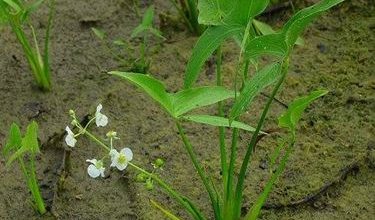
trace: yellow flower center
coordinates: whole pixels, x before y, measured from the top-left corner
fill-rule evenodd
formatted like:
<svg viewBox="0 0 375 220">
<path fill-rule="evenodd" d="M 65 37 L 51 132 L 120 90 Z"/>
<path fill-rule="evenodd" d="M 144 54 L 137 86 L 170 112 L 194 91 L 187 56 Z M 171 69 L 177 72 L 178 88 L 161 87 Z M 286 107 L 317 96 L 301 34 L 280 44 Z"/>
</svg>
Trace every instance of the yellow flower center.
<svg viewBox="0 0 375 220">
<path fill-rule="evenodd" d="M 127 160 L 124 154 L 120 154 L 118 158 L 118 163 L 120 164 L 124 164 L 128 161 Z"/>
</svg>

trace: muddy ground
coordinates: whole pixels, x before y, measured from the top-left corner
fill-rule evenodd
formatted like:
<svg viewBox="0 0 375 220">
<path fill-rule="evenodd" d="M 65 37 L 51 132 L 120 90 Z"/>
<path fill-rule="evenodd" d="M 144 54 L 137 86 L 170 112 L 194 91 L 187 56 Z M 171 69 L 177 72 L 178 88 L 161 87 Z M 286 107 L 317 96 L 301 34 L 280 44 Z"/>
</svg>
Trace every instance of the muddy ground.
<svg viewBox="0 0 375 220">
<path fill-rule="evenodd" d="M 36 87 L 20 48 L 9 28 L 2 28 L 0 39 L 0 101 L 0 139 L 3 144 L 11 122 L 17 122 L 24 128 L 31 119 L 39 123 L 42 152 L 38 160 L 38 175 L 44 196 L 51 211 L 41 218 L 49 219 L 164 219 L 163 215 L 149 204 L 150 197 L 166 206 L 187 220 L 186 213 L 158 189 L 148 192 L 143 185 L 134 181 L 136 171 L 129 169 L 123 173 L 111 171 L 105 179 L 91 179 L 86 172 L 86 161 L 102 153 L 100 148 L 86 139 L 81 139 L 71 153 L 71 173 L 62 180 L 58 179 L 66 153 L 62 137 L 65 126 L 70 122 L 68 111 L 74 108 L 80 117 L 94 111 L 97 104 L 102 103 L 104 107 L 103 112 L 111 118 L 107 129 L 93 128 L 93 132 L 103 135 L 110 129 L 116 130 L 121 138 L 117 143 L 118 147 L 130 146 L 134 153 L 134 162 L 150 170 L 152 161 L 158 157 L 166 159 L 166 166 L 159 174 L 176 188 L 194 200 L 207 214 L 211 214 L 207 197 L 183 149 L 172 120 L 153 101 L 129 84 L 104 73 L 118 68 L 118 63 L 107 53 L 89 28 L 96 27 L 105 30 L 112 39 L 127 38 L 140 19 L 137 15 L 130 0 L 87 1 L 57 0 L 57 9 L 52 39 L 52 49 L 53 91 L 43 94 Z M 288 103 L 296 97 L 318 88 L 327 88 L 330 93 L 312 105 L 304 115 L 298 131 L 298 139 L 295 150 L 285 171 L 270 196 L 260 219 L 372 219 L 375 215 L 375 188 L 374 184 L 375 154 L 374 122 L 375 96 L 374 60 L 375 24 L 374 1 L 368 0 L 346 2 L 324 14 L 304 34 L 305 46 L 297 48 L 293 54 L 291 68 L 283 90 L 276 98 L 283 103 Z M 171 92 L 181 88 L 185 66 L 197 37 L 172 22 L 162 29 L 168 38 L 152 56 L 151 74 L 164 81 Z M 29 196 L 20 171 L 16 165 L 10 169 L 5 168 L 5 160 L 0 158 L 0 219 L 40 219 L 29 204 Z M 205 166 L 217 179 L 220 175 L 215 128 L 187 124 L 186 130 Z M 249 172 L 246 190 L 244 212 L 249 207 L 260 192 L 268 177 L 267 159 L 273 147 L 272 140 L 266 139 L 259 143 Z M 233 42 L 228 42 L 224 48 L 226 82 L 232 79 L 236 58 L 237 48 Z M 261 17 L 266 21 L 278 27 L 291 13 L 291 8 Z M 259 96 L 243 120 L 251 124 L 255 123 L 261 106 L 266 100 L 264 96 Z M 40 36 L 45 28 L 48 11 L 45 7 L 32 17 Z M 282 104 L 275 102 L 265 129 L 276 127 L 277 116 L 285 108 Z M 155 1 L 157 13 L 175 13 L 167 1 Z M 200 79 L 200 84 L 208 84 L 215 80 L 208 67 Z M 243 150 L 251 135 L 243 133 L 241 137 Z M 312 1 L 295 4 L 297 8 Z"/>
</svg>

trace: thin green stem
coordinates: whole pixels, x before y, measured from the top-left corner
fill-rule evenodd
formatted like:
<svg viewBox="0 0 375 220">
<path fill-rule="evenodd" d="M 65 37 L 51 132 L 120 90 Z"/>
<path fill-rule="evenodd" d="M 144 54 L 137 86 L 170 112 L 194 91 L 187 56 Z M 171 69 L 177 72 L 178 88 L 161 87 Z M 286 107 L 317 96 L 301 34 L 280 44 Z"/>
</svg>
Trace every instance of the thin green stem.
<svg viewBox="0 0 375 220">
<path fill-rule="evenodd" d="M 247 170 L 253 150 L 257 142 L 257 138 L 259 133 L 262 128 L 268 112 L 272 103 L 284 80 L 287 74 L 288 68 L 288 62 L 289 62 L 288 58 L 283 61 L 282 65 L 281 76 L 273 90 L 271 95 L 268 100 L 265 106 L 260 119 L 258 123 L 255 131 L 252 136 L 251 140 L 247 147 L 247 151 L 243 160 L 238 178 L 237 186 L 235 191 L 236 193 L 234 202 L 235 202 L 233 213 L 234 213 L 234 219 L 238 219 L 240 216 L 242 197 L 244 186 L 244 182 L 246 175 Z"/>
<path fill-rule="evenodd" d="M 140 172 L 145 174 L 150 177 L 159 185 L 170 195 L 177 200 L 177 202 L 185 208 L 191 214 L 192 214 L 195 219 L 205 219 L 202 213 L 200 213 L 196 207 L 192 207 L 192 203 L 187 202 L 187 199 L 183 196 L 173 189 L 156 175 L 145 170 L 130 162 L 128 164 Z"/>
<path fill-rule="evenodd" d="M 226 191 L 226 203 L 225 207 L 227 216 L 229 217 L 231 212 L 228 210 L 231 210 L 233 206 L 233 194 L 234 188 L 233 190 L 234 182 L 234 172 L 235 164 L 237 157 L 238 140 L 239 136 L 239 129 L 233 127 L 232 136 L 231 152 L 229 169 L 228 173 L 229 173 L 228 181 Z M 245 65 L 243 71 L 243 76 L 247 75 L 249 68 L 250 60 L 246 60 Z M 244 86 L 244 81 L 242 81 L 242 89 Z M 234 119 L 237 120 L 237 119 L 238 118 Z"/>
<path fill-rule="evenodd" d="M 24 176 L 28 187 L 32 195 L 34 202 L 34 204 L 38 212 L 43 215 L 46 211 L 45 204 L 44 206 L 44 201 L 40 193 L 35 173 L 36 172 L 35 165 L 35 157 L 32 155 L 29 168 L 30 168 L 30 172 L 28 171 L 23 159 L 19 158 L 18 160 L 21 167 L 22 172 Z"/>
<path fill-rule="evenodd" d="M 223 127 L 219 127 L 219 140 L 220 148 L 221 168 L 223 180 L 223 189 L 226 189 L 228 175 L 227 160 L 227 156 L 225 140 L 225 128 Z M 222 53 L 221 46 L 217 49 L 216 56 L 216 70 L 217 86 L 223 86 L 221 70 L 222 60 Z M 223 103 L 221 100 L 218 104 L 218 115 L 223 118 L 224 114 Z"/>
<path fill-rule="evenodd" d="M 180 135 L 184 144 L 185 148 L 187 151 L 193 164 L 199 175 L 209 195 L 214 211 L 215 217 L 219 217 L 217 216 L 220 215 L 219 207 L 217 207 L 217 199 L 215 195 L 214 194 L 213 189 L 209 182 L 208 178 L 204 172 L 200 164 L 197 159 L 197 157 L 189 140 L 185 134 L 180 122 L 176 121 L 176 124 Z"/>
<path fill-rule="evenodd" d="M 260 195 L 255 203 L 244 219 L 247 220 L 256 220 L 258 216 L 260 213 L 260 211 L 273 187 L 277 180 L 285 169 L 287 162 L 292 150 L 295 143 L 295 138 L 293 137 L 291 142 L 287 148 L 285 153 L 281 160 L 279 165 L 276 170 L 272 175 L 270 179 L 267 183 L 261 195 Z"/>
<path fill-rule="evenodd" d="M 35 157 L 35 155 L 33 154 L 30 159 L 30 176 L 29 176 L 31 184 L 32 189 L 31 191 L 39 213 L 42 214 L 46 213 L 46 209 L 44 203 L 44 201 L 41 195 L 38 184 L 36 176 Z"/>
<path fill-rule="evenodd" d="M 101 141 L 98 139 L 93 135 L 89 132 L 87 131 L 86 131 L 83 133 L 85 134 L 89 137 L 94 141 L 104 148 L 106 150 L 109 152 L 111 150 L 110 147 L 109 147 Z"/>
<path fill-rule="evenodd" d="M 204 216 L 200 212 L 190 200 L 185 197 L 181 196 L 178 192 L 174 190 L 167 184 L 154 174 L 147 171 L 130 162 L 128 162 L 128 164 L 137 170 L 145 174 L 150 177 L 162 187 L 168 193 L 174 198 L 185 208 L 186 208 L 189 213 L 196 219 L 201 220 L 205 220 Z M 86 131 L 82 134 L 85 134 L 93 140 L 107 151 L 110 152 L 111 148 L 109 147 L 103 142 L 87 131 Z M 81 124 L 78 127 L 82 128 Z"/>
</svg>

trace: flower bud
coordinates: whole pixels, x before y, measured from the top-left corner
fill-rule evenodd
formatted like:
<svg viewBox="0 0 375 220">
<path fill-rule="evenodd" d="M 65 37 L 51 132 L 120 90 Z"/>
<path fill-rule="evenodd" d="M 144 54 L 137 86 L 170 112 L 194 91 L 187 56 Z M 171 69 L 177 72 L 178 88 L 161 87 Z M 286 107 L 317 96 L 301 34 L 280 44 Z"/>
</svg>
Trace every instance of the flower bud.
<svg viewBox="0 0 375 220">
<path fill-rule="evenodd" d="M 105 135 L 109 138 L 116 138 L 117 136 L 117 132 L 113 131 L 110 131 Z"/>
<path fill-rule="evenodd" d="M 73 119 L 71 123 L 73 126 L 76 126 L 80 123 L 75 119 Z"/>
<path fill-rule="evenodd" d="M 147 175 L 143 173 L 139 173 L 136 177 L 136 181 L 139 182 L 146 182 L 147 178 Z"/>
<path fill-rule="evenodd" d="M 151 179 L 147 179 L 145 185 L 146 189 L 151 191 L 152 189 L 153 191 L 154 185 L 153 187 L 153 183 Z"/>
<path fill-rule="evenodd" d="M 75 117 L 75 113 L 74 110 L 70 109 L 69 111 L 69 115 L 72 117 Z"/>
<path fill-rule="evenodd" d="M 163 159 L 159 158 L 157 159 L 156 159 L 154 163 L 155 167 L 156 168 L 160 168 L 164 166 L 165 162 Z"/>
</svg>

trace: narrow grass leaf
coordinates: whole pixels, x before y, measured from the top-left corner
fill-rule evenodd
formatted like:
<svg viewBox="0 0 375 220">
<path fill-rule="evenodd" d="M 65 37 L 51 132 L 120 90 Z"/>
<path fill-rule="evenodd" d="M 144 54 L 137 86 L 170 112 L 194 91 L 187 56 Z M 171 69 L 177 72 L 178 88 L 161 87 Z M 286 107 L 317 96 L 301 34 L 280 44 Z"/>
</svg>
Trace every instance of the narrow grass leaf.
<svg viewBox="0 0 375 220">
<path fill-rule="evenodd" d="M 20 12 L 21 10 L 22 12 L 22 9 L 20 5 L 16 2 L 12 0 L 1 0 L 10 6 L 15 12 L 16 14 Z"/>
<path fill-rule="evenodd" d="M 218 86 L 213 86 L 209 87 L 201 87 L 183 90 L 173 95 L 173 102 L 175 118 L 191 110 L 217 103 L 217 102 L 225 100 L 229 98 L 233 98 L 235 95 L 234 91 L 226 89 L 226 88 Z"/>
<path fill-rule="evenodd" d="M 105 33 L 105 32 L 96 28 L 91 28 L 94 34 L 101 40 L 103 40 L 104 39 L 106 34 Z"/>
<path fill-rule="evenodd" d="M 137 73 L 123 72 L 113 71 L 109 73 L 111 74 L 127 80 L 143 90 L 151 97 L 157 102 L 163 106 L 167 111 L 169 113 L 173 116 L 173 107 L 170 95 L 167 93 L 165 87 L 162 82 L 148 75 Z"/>
<path fill-rule="evenodd" d="M 207 28 L 206 30 L 199 39 L 193 50 L 191 57 L 186 67 L 184 83 L 185 88 L 191 88 L 195 82 L 198 77 L 203 65 L 205 62 L 219 46 L 223 42 L 230 37 L 244 31 L 244 28 L 240 26 L 228 26 L 222 25 L 224 26 L 216 26 Z"/>
<path fill-rule="evenodd" d="M 255 132 L 255 128 L 242 122 L 237 121 L 233 121 L 230 125 L 228 118 L 216 116 L 206 115 L 187 115 L 182 117 L 184 119 L 190 121 L 208 125 L 219 127 L 226 127 L 237 128 L 251 132 Z M 265 134 L 265 131 L 260 133 Z"/>
<path fill-rule="evenodd" d="M 281 63 L 274 63 L 276 64 L 269 65 L 265 67 L 258 72 L 250 79 L 246 81 L 243 89 L 240 95 L 236 100 L 232 109 L 230 113 L 230 120 L 232 120 L 240 115 L 244 111 L 248 108 L 252 101 L 254 97 L 260 93 L 265 87 L 271 84 L 276 81 L 279 75 L 281 68 Z"/>
<path fill-rule="evenodd" d="M 154 16 L 154 10 L 153 6 L 151 6 L 145 11 L 142 21 L 142 26 L 147 27 L 152 27 Z"/>
<path fill-rule="evenodd" d="M 30 5 L 29 4 L 23 12 L 22 16 L 21 17 L 21 21 L 24 22 L 29 16 L 29 15 L 39 8 L 39 6 L 45 1 L 43 0 L 39 0 L 34 2 L 33 1 Z"/>
<path fill-rule="evenodd" d="M 311 102 L 322 96 L 323 96 L 329 92 L 326 90 L 319 90 L 311 93 L 307 96 L 301 97 L 292 102 L 289 106 L 286 112 L 281 115 L 278 120 L 279 122 L 279 127 L 283 128 L 287 128 L 291 130 L 294 133 L 297 124 L 301 117 L 303 112 Z"/>
<path fill-rule="evenodd" d="M 266 201 L 270 192 L 271 192 L 272 188 L 284 170 L 294 144 L 292 142 L 287 148 L 285 153 L 282 157 L 279 165 L 276 169 L 276 170 L 272 175 L 270 179 L 267 183 L 263 191 L 259 197 L 257 199 L 255 203 L 251 208 L 251 209 L 248 213 L 244 218 L 244 220 L 257 220 L 260 213 L 262 207 Z"/>
</svg>

